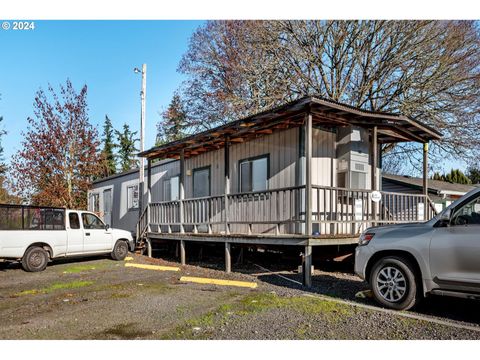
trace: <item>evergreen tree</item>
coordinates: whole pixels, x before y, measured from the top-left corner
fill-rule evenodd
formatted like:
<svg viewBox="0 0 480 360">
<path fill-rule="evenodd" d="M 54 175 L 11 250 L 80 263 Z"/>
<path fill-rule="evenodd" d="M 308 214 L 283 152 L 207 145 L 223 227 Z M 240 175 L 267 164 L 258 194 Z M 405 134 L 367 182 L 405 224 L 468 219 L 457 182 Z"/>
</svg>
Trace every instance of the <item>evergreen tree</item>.
<svg viewBox="0 0 480 360">
<path fill-rule="evenodd" d="M 438 180 L 443 181 L 443 178 L 441 174 L 437 172 L 435 172 L 431 179 L 436 180 Z"/>
<path fill-rule="evenodd" d="M 470 180 L 473 184 L 480 184 L 480 169 L 479 167 L 471 166 L 467 169 L 467 175 Z"/>
<path fill-rule="evenodd" d="M 103 129 L 104 129 L 102 141 L 103 145 L 102 153 L 103 165 L 103 176 L 106 177 L 116 173 L 116 159 L 114 153 L 115 144 L 114 141 L 114 131 L 111 120 L 109 118 L 106 114 Z"/>
<path fill-rule="evenodd" d="M 132 132 L 129 126 L 126 122 L 123 126 L 123 130 L 122 132 L 115 130 L 118 142 L 115 146 L 118 148 L 117 155 L 119 159 L 120 171 L 127 171 L 139 166 L 138 165 L 138 161 L 136 159 L 136 154 L 138 150 L 135 145 L 135 143 L 140 140 L 134 138 L 138 132 Z"/>
<path fill-rule="evenodd" d="M 471 184 L 472 182 L 461 170 L 457 169 L 453 169 L 448 173 L 440 175 L 437 171 L 433 176 L 432 179 L 435 180 L 439 180 L 448 182 L 452 183 L 465 184 Z"/>
<path fill-rule="evenodd" d="M 187 122 L 186 110 L 185 109 L 181 97 L 176 93 L 175 93 L 166 111 L 162 115 L 162 120 L 157 125 L 157 133 L 156 146 L 178 140 L 186 136 Z"/>
</svg>

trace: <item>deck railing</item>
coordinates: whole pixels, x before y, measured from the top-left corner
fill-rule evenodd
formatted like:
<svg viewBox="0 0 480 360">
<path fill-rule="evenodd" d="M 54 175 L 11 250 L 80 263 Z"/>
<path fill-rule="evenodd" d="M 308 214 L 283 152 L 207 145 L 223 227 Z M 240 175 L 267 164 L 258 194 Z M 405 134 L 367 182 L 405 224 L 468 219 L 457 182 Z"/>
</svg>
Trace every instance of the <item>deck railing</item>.
<svg viewBox="0 0 480 360">
<path fill-rule="evenodd" d="M 262 191 L 213 196 L 180 200 L 150 203 L 146 215 L 141 219 L 143 226 L 145 217 L 149 217 L 150 231 L 162 233 L 248 234 L 273 234 L 278 235 L 305 234 L 305 186 L 296 186 Z M 373 225 L 392 224 L 425 221 L 434 216 L 435 209 L 429 198 L 423 195 L 386 192 L 381 192 L 383 198 L 378 202 L 374 202 L 371 197 L 371 190 L 351 189 L 313 185 L 311 195 L 312 217 L 312 235 L 357 235 L 366 228 Z"/>
</svg>

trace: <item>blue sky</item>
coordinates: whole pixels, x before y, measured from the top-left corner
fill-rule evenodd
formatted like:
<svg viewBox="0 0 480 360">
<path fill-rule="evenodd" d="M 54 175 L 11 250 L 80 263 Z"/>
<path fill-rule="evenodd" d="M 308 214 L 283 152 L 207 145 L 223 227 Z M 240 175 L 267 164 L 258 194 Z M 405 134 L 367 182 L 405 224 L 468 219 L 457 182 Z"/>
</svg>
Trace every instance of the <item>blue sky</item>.
<svg viewBox="0 0 480 360">
<path fill-rule="evenodd" d="M 160 118 L 158 112 L 164 110 L 168 104 L 174 91 L 184 78 L 176 70 L 182 54 L 187 50 L 189 38 L 195 29 L 203 23 L 200 21 L 35 21 L 35 30 L 24 31 L 4 30 L 0 29 L 0 114 L 4 119 L 2 126 L 8 133 L 3 142 L 6 160 L 20 148 L 21 132 L 25 130 L 28 116 L 33 116 L 33 106 L 34 96 L 39 87 L 46 89 L 49 83 L 56 89 L 69 77 L 77 90 L 84 84 L 88 84 L 88 98 L 90 121 L 102 132 L 102 125 L 106 113 L 112 119 L 114 126 L 119 129 L 125 121 L 135 130 L 139 130 L 141 76 L 133 72 L 134 67 L 141 67 L 142 62 L 147 64 L 146 149 L 154 145 L 156 132 L 156 124 Z"/>
<path fill-rule="evenodd" d="M 9 133 L 3 140 L 6 161 L 19 150 L 22 137 L 21 132 L 26 130 L 28 116 L 32 116 L 34 96 L 39 87 L 46 89 L 50 82 L 55 89 L 69 77 L 77 90 L 87 83 L 90 120 L 98 129 L 101 135 L 104 118 L 107 113 L 112 120 L 114 127 L 118 129 L 127 121 L 134 131 L 139 129 L 141 76 L 133 72 L 133 67 L 140 67 L 142 63 L 147 63 L 147 112 L 145 149 L 154 146 L 156 131 L 156 125 L 160 118 L 159 113 L 167 107 L 174 92 L 184 78 L 176 70 L 182 55 L 187 50 L 189 38 L 202 21 L 175 21 L 171 20 L 155 21 L 91 21 L 35 21 L 35 29 L 20 31 L 0 29 L 0 114 L 4 119 L 2 126 Z M 451 167 L 465 169 L 466 163 L 447 160 L 441 167 L 448 171 Z"/>
</svg>

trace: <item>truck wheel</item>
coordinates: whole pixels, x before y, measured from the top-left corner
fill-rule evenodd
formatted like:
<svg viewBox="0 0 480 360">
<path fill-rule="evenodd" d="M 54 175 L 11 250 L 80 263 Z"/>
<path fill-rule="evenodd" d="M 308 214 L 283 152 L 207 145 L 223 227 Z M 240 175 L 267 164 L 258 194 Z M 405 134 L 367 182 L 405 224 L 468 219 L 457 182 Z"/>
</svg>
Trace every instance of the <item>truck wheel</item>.
<svg viewBox="0 0 480 360">
<path fill-rule="evenodd" d="M 407 260 L 401 257 L 387 257 L 380 259 L 374 266 L 370 278 L 370 284 L 375 298 L 377 302 L 386 307 L 397 310 L 408 310 L 415 306 L 421 298 L 417 285 L 417 281 L 413 267 Z"/>
<path fill-rule="evenodd" d="M 128 245 L 126 241 L 120 240 L 118 241 L 117 241 L 111 254 L 111 256 L 114 260 L 118 260 L 119 261 L 124 260 L 128 253 Z"/>
<path fill-rule="evenodd" d="M 25 271 L 30 272 L 36 272 L 43 271 L 47 266 L 49 259 L 49 255 L 47 251 L 41 247 L 34 246 L 27 249 L 27 250 L 22 258 L 22 267 Z"/>
</svg>

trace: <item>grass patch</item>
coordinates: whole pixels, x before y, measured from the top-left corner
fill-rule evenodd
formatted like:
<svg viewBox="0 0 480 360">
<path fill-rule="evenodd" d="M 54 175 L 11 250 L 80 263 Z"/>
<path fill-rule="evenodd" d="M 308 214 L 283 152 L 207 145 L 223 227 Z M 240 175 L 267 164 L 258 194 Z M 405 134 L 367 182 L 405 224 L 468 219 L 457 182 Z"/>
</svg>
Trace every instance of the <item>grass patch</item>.
<svg viewBox="0 0 480 360">
<path fill-rule="evenodd" d="M 355 314 L 355 309 L 351 306 L 321 299 L 302 296 L 290 297 L 282 297 L 272 293 L 257 293 L 245 297 L 238 301 L 231 303 L 223 304 L 216 309 L 196 318 L 188 320 L 186 323 L 178 327 L 173 331 L 162 338 L 167 339 L 203 339 L 208 338 L 214 333 L 215 329 L 220 327 L 227 322 L 234 321 L 236 317 L 242 317 L 273 309 L 283 309 L 287 311 L 293 311 L 305 316 L 314 315 L 322 316 L 328 321 L 335 322 L 340 321 Z M 309 329 L 302 328 L 297 330 L 296 334 L 298 338 L 305 338 Z"/>
<path fill-rule="evenodd" d="M 25 290 L 20 292 L 13 295 L 15 297 L 38 294 L 47 294 L 59 290 L 67 290 L 79 288 L 92 285 L 94 281 L 71 281 L 73 282 L 59 283 L 55 283 L 47 287 L 40 289 Z"/>
<path fill-rule="evenodd" d="M 72 274 L 84 272 L 94 270 L 98 270 L 103 269 L 107 267 L 107 264 L 103 263 L 99 263 L 97 264 L 93 264 L 77 265 L 73 265 L 66 268 L 61 271 L 65 274 Z"/>
<path fill-rule="evenodd" d="M 349 316 L 355 312 L 352 307 L 347 305 L 321 299 L 301 296 L 291 297 L 281 297 L 271 293 L 262 293 L 248 296 L 241 301 L 241 313 L 246 314 L 262 311 L 275 308 L 287 308 L 301 312 L 307 315 L 312 314 L 334 315 Z"/>
</svg>

